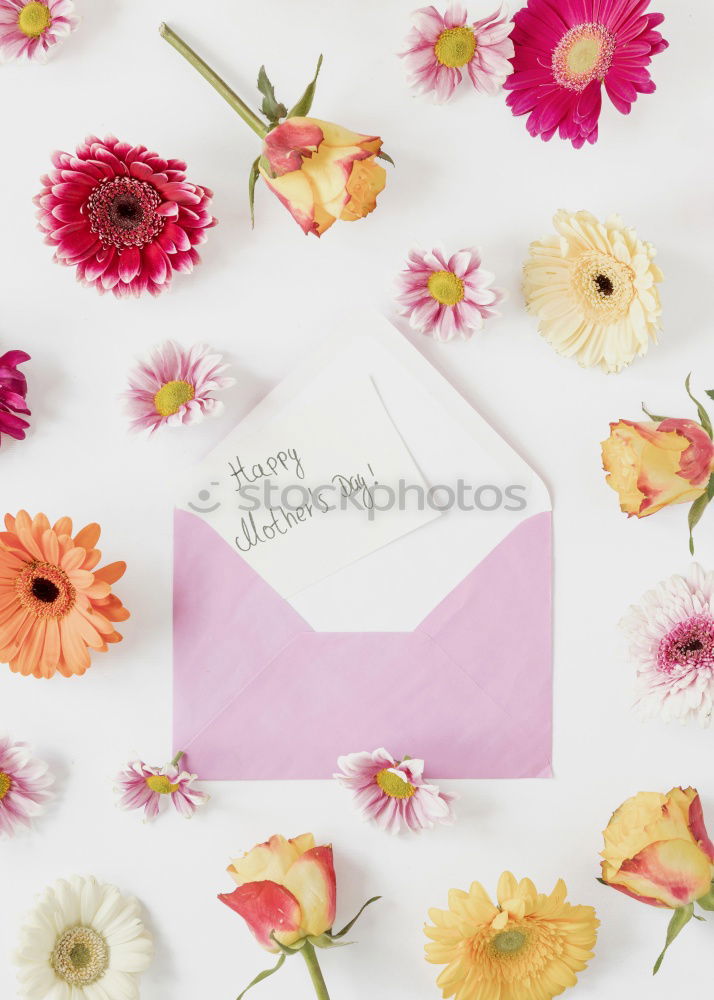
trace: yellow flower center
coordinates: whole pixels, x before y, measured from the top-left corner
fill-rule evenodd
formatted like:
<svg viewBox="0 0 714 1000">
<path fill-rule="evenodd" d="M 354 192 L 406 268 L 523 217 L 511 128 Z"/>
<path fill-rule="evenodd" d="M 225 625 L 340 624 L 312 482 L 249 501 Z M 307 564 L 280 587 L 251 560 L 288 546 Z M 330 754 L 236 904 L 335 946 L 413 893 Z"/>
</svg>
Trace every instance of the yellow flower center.
<svg viewBox="0 0 714 1000">
<path fill-rule="evenodd" d="M 441 33 L 435 44 L 434 51 L 439 63 L 450 68 L 459 68 L 469 63 L 473 57 L 476 50 L 477 43 L 475 34 L 472 28 L 465 26 L 461 26 L 448 29 Z"/>
<path fill-rule="evenodd" d="M 195 393 L 194 387 L 184 380 L 175 380 L 167 383 L 157 392 L 154 398 L 154 404 L 157 412 L 164 417 L 177 413 L 183 405 L 193 400 Z"/>
<path fill-rule="evenodd" d="M 12 786 L 12 780 L 11 776 L 4 772 L 0 772 L 0 802 L 4 799 L 9 792 Z"/>
<path fill-rule="evenodd" d="M 618 321 L 627 315 L 635 295 L 634 272 L 630 266 L 612 256 L 594 251 L 581 254 L 574 267 L 572 280 L 574 289 L 589 320 L 599 323 L 610 324 Z"/>
<path fill-rule="evenodd" d="M 171 783 L 169 779 L 164 775 L 153 775 L 146 778 L 146 784 L 153 792 L 164 795 L 171 794 L 178 790 L 179 785 Z"/>
<path fill-rule="evenodd" d="M 556 81 L 562 86 L 576 92 L 582 92 L 595 80 L 603 80 L 609 72 L 615 52 L 616 44 L 614 35 L 602 24 L 592 22 L 574 26 L 563 37 L 553 52 L 552 67 Z"/>
<path fill-rule="evenodd" d="M 27 564 L 15 579 L 15 591 L 20 605 L 37 619 L 64 618 L 72 609 L 76 602 L 76 591 L 65 572 L 57 566 L 47 562 L 33 562 Z"/>
<path fill-rule="evenodd" d="M 49 28 L 52 23 L 52 19 L 49 9 L 46 4 L 34 0 L 22 8 L 19 14 L 18 21 L 19 28 L 28 38 L 38 38 Z"/>
<path fill-rule="evenodd" d="M 382 791 L 389 797 L 403 800 L 413 797 L 416 792 L 416 788 L 389 769 L 384 769 L 376 775 L 376 782 Z"/>
<path fill-rule="evenodd" d="M 523 932 L 513 929 L 503 931 L 495 935 L 491 942 L 491 946 L 500 957 L 515 955 L 521 951 L 527 942 L 527 936 Z"/>
<path fill-rule="evenodd" d="M 465 293 L 463 281 L 456 275 L 449 271 L 443 270 L 432 273 L 428 281 L 428 290 L 431 296 L 442 305 L 454 306 L 463 300 Z"/>
<path fill-rule="evenodd" d="M 77 926 L 64 931 L 58 938 L 50 957 L 50 964 L 56 975 L 71 987 L 84 987 L 94 983 L 101 979 L 109 967 L 109 949 L 103 937 L 91 927 Z"/>
</svg>

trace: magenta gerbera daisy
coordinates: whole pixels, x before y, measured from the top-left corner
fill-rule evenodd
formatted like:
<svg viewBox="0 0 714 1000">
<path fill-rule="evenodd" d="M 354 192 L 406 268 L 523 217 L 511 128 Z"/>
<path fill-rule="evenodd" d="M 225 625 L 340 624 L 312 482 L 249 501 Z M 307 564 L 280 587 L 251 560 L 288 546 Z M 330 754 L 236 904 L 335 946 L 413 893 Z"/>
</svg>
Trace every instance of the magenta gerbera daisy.
<svg viewBox="0 0 714 1000">
<path fill-rule="evenodd" d="M 648 69 L 653 56 L 667 48 L 668 43 L 656 29 L 664 20 L 663 14 L 646 12 L 651 0 L 531 0 L 515 16 L 513 73 L 504 85 L 510 92 L 507 102 L 515 116 L 528 115 L 527 127 L 530 134 L 549 141 L 558 131 L 561 138 L 570 140 L 576 148 L 597 141 L 599 119 L 602 106 L 602 84 L 617 111 L 628 115 L 639 94 L 653 93 L 656 89 Z"/>
<path fill-rule="evenodd" d="M 28 827 L 32 819 L 41 813 L 51 796 L 52 777 L 46 764 L 33 757 L 25 744 L 13 742 L 5 737 L 0 737 L 0 834 L 12 835 L 18 827 Z"/>
<path fill-rule="evenodd" d="M 25 377 L 19 370 L 18 365 L 30 360 L 30 356 L 23 351 L 16 350 L 0 355 L 0 444 L 3 433 L 18 440 L 23 440 L 29 424 L 23 417 L 31 415 L 26 403 L 27 383 Z"/>
<path fill-rule="evenodd" d="M 195 247 L 205 241 L 208 229 L 217 222 L 209 212 L 212 191 L 186 181 L 186 163 L 176 159 L 166 160 L 142 146 L 132 146 L 112 137 L 102 140 L 90 135 L 74 154 L 56 152 L 53 156 L 54 169 L 42 179 L 44 189 L 35 199 L 41 231 L 46 232 L 46 242 L 55 248 L 55 259 L 62 264 L 76 267 L 78 280 L 102 292 L 111 291 L 117 296 L 161 293 L 169 287 L 175 271 L 191 272 L 200 259 Z"/>
<path fill-rule="evenodd" d="M 79 24 L 79 19 L 76 15 L 73 0 L 0 0 L 0 56 L 8 60 L 23 58 L 30 60 L 43 61 L 54 46 L 66 38 Z"/>
<path fill-rule="evenodd" d="M 140 760 L 132 761 L 117 777 L 117 786 L 120 796 L 119 805 L 128 810 L 143 809 L 145 820 L 150 821 L 157 817 L 164 802 L 170 800 L 177 812 L 185 818 L 189 818 L 193 816 L 197 808 L 206 803 L 209 798 L 208 794 L 193 787 L 198 775 L 189 773 L 178 766 L 185 754 L 179 753 L 170 764 L 160 768 L 149 766 Z"/>
<path fill-rule="evenodd" d="M 504 293 L 493 287 L 494 275 L 483 269 L 480 253 L 472 248 L 466 248 L 448 257 L 439 248 L 428 252 L 413 250 L 409 256 L 406 269 L 399 274 L 400 295 L 396 298 L 402 315 L 406 316 L 412 328 L 441 341 L 447 341 L 457 337 L 467 339 L 482 328 L 487 318 L 499 315 L 496 307 L 504 299 Z"/>
<path fill-rule="evenodd" d="M 172 341 L 168 341 L 154 350 L 149 361 L 141 364 L 131 373 L 126 398 L 132 420 L 131 429 L 153 432 L 163 425 L 173 426 L 198 422 L 205 416 L 217 416 L 222 412 L 223 403 L 215 398 L 214 392 L 233 386 L 236 380 L 223 374 L 228 368 L 221 355 L 213 354 L 206 345 L 196 345 L 187 349 Z"/>
</svg>

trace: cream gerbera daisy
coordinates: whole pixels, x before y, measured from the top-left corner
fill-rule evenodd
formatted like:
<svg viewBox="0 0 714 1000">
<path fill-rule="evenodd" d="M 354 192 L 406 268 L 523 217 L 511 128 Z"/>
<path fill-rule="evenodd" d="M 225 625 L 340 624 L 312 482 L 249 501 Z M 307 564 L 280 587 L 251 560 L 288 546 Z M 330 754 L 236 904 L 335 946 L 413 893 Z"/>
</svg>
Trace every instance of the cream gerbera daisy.
<svg viewBox="0 0 714 1000">
<path fill-rule="evenodd" d="M 76 876 L 67 881 L 61 880 L 47 889 L 22 929 L 20 947 L 16 955 L 20 996 L 33 1000 L 43 1000 L 51 996 L 53 1000 L 137 1000 L 139 994 L 137 974 L 148 968 L 153 956 L 153 941 L 142 923 L 140 907 L 136 899 L 124 897 L 116 887 L 99 883 L 96 879 Z"/>
<path fill-rule="evenodd" d="M 585 210 L 574 214 L 560 210 L 554 218 L 556 233 L 539 242 L 532 243 L 524 271 L 524 289 L 528 310 L 539 318 L 539 331 L 562 356 L 575 357 L 583 367 L 601 366 L 606 372 L 618 372 L 638 357 L 646 354 L 651 342 L 656 343 L 661 307 L 658 285 L 664 277 L 654 261 L 656 251 L 653 246 L 640 240 L 634 230 L 626 227 L 618 216 L 611 216 L 604 224 Z"/>
<path fill-rule="evenodd" d="M 425 933 L 432 941 L 426 947 L 427 962 L 447 966 L 436 981 L 444 996 L 458 1000 L 549 1000 L 577 982 L 576 973 L 582 971 L 593 956 L 599 922 L 592 906 L 572 906 L 566 902 L 567 888 L 560 879 L 550 895 L 539 894 L 529 878 L 518 882 L 511 873 L 505 872 L 499 880 L 497 892 L 499 906 L 495 905 L 479 883 L 474 881 L 469 891 L 450 890 L 448 910 L 432 909 L 429 914 L 435 925 L 425 927 Z"/>
</svg>

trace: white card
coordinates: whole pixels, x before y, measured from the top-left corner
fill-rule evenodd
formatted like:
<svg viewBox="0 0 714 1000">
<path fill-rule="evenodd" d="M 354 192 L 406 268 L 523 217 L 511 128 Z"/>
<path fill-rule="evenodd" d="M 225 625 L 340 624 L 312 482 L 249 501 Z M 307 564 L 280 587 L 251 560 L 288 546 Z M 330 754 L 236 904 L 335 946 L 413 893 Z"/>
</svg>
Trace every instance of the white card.
<svg viewBox="0 0 714 1000">
<path fill-rule="evenodd" d="M 429 488 L 383 404 L 371 378 L 362 373 L 317 392 L 303 394 L 257 431 L 242 432 L 240 424 L 190 474 L 183 487 L 180 506 L 202 516 L 280 595 L 287 598 L 439 517 L 439 512 L 423 501 Z"/>
</svg>

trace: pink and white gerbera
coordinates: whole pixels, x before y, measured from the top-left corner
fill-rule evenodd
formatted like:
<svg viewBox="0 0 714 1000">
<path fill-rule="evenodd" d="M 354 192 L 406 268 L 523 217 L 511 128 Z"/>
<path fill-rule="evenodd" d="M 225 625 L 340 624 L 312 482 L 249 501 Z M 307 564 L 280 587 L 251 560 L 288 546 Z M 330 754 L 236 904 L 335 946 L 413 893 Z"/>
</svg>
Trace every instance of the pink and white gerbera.
<svg viewBox="0 0 714 1000">
<path fill-rule="evenodd" d="M 409 256 L 406 269 L 399 274 L 400 293 L 397 298 L 401 313 L 407 317 L 412 328 L 441 341 L 447 341 L 457 337 L 468 339 L 476 332 L 481 330 L 486 319 L 500 315 L 497 307 L 506 295 L 492 286 L 495 276 L 482 268 L 481 254 L 475 249 L 466 248 L 448 257 L 438 248 L 428 252 L 413 250 Z"/>
<path fill-rule="evenodd" d="M 528 115 L 527 127 L 530 134 L 548 141 L 558 132 L 561 138 L 570 140 L 576 148 L 597 141 L 599 119 L 602 107 L 602 85 L 618 111 L 628 115 L 639 94 L 650 94 L 656 89 L 648 68 L 653 57 L 669 46 L 656 29 L 664 20 L 663 14 L 647 12 L 650 0 L 539 0 L 530 0 L 515 16 L 513 72 L 504 85 L 510 92 L 507 102 L 515 116 Z"/>
<path fill-rule="evenodd" d="M 382 829 L 391 833 L 398 833 L 404 826 L 414 832 L 432 828 L 437 824 L 448 824 L 454 821 L 452 806 L 453 797 L 441 792 L 438 787 L 424 780 L 424 760 L 406 758 L 398 763 L 384 748 L 371 752 L 355 753 L 338 758 L 339 773 L 333 775 L 339 783 L 353 792 L 357 805 L 365 819 L 372 820 Z"/>
<path fill-rule="evenodd" d="M 714 573 L 705 571 L 697 564 L 693 564 L 687 578 L 677 574 L 646 593 L 640 606 L 633 606 L 621 624 L 630 641 L 631 655 L 637 666 L 637 692 L 636 707 L 645 719 L 658 715 L 665 721 L 697 721 L 704 726 L 709 725 L 714 713 Z"/>
<path fill-rule="evenodd" d="M 52 795 L 50 790 L 53 783 L 53 778 L 49 771 L 47 764 L 34 758 L 24 743 L 15 743 L 5 737 L 0 737 L 0 834 L 11 836 L 20 827 L 29 827 L 33 818 L 39 815 Z"/>
<path fill-rule="evenodd" d="M 42 179 L 43 189 L 34 200 L 38 208 L 39 228 L 46 233 L 45 241 L 53 247 L 56 262 L 76 268 L 77 280 L 102 292 L 112 291 L 115 296 L 139 295 L 147 291 L 155 296 L 170 287 L 174 272 L 191 272 L 200 259 L 195 247 L 206 241 L 208 229 L 217 223 L 209 211 L 212 192 L 207 188 L 187 182 L 185 162 L 174 159 L 165 160 L 143 146 L 132 146 L 113 137 L 103 140 L 90 135 L 74 154 L 56 151 L 52 158 L 54 168 Z"/>
<path fill-rule="evenodd" d="M 117 775 L 117 784 L 120 795 L 119 805 L 129 810 L 143 809 L 145 820 L 150 821 L 157 817 L 164 802 L 169 799 L 179 814 L 186 818 L 191 818 L 198 807 L 206 803 L 209 798 L 208 794 L 192 787 L 198 776 L 181 769 L 179 763 L 184 754 L 178 754 L 171 763 L 160 768 L 149 766 L 139 759 L 131 762 Z"/>
<path fill-rule="evenodd" d="M 44 61 L 52 48 L 78 27 L 80 20 L 76 15 L 73 0 L 0 0 L 0 57 L 6 60 L 21 59 Z"/>
<path fill-rule="evenodd" d="M 416 91 L 433 93 L 438 101 L 449 101 L 462 79 L 465 71 L 477 91 L 492 95 L 498 92 L 512 69 L 510 61 L 514 54 L 514 47 L 510 37 L 514 25 L 500 9 L 479 21 L 469 22 L 466 8 L 454 1 L 443 15 L 433 6 L 421 8 L 415 14 L 415 23 L 406 40 L 407 49 L 400 54 L 406 61 L 410 84 Z"/>
<path fill-rule="evenodd" d="M 171 340 L 153 350 L 149 361 L 140 363 L 130 375 L 128 391 L 125 395 L 133 430 L 148 430 L 151 434 L 163 425 L 174 426 L 195 423 L 206 417 L 220 415 L 224 405 L 213 393 L 235 385 L 235 380 L 223 374 L 229 366 L 223 362 L 223 356 L 214 353 L 205 345 L 195 345 L 187 349 Z"/>
</svg>

